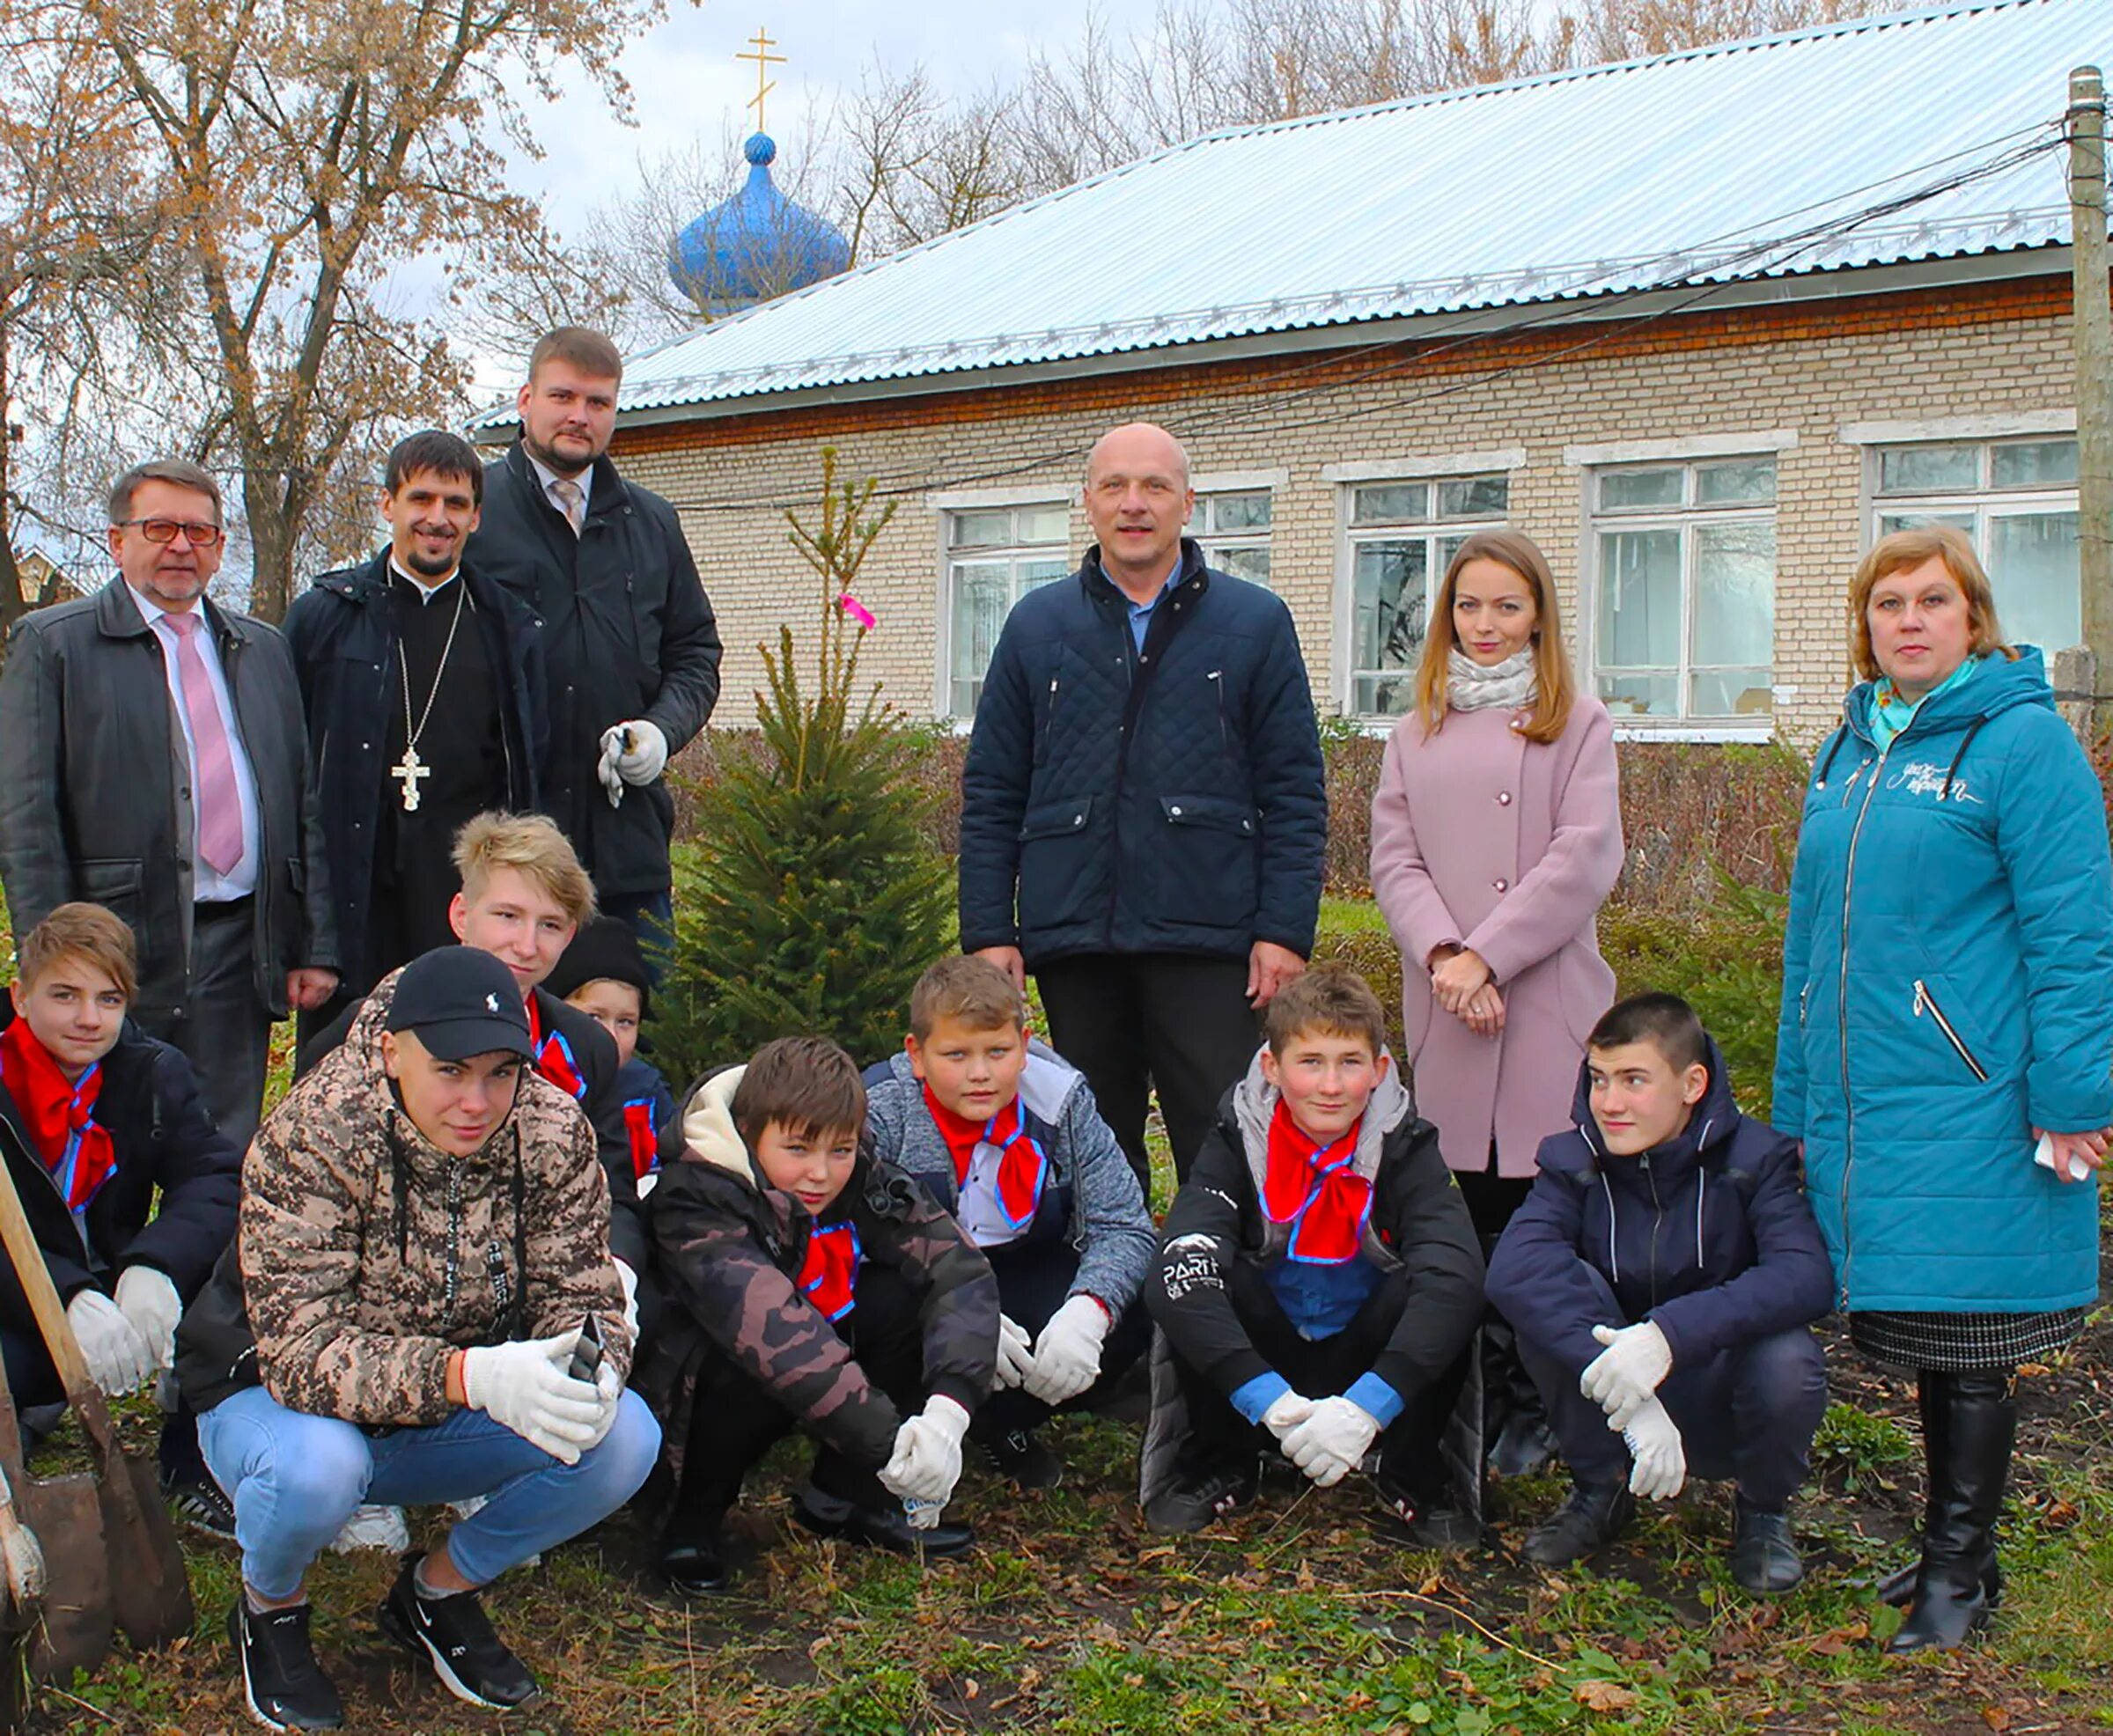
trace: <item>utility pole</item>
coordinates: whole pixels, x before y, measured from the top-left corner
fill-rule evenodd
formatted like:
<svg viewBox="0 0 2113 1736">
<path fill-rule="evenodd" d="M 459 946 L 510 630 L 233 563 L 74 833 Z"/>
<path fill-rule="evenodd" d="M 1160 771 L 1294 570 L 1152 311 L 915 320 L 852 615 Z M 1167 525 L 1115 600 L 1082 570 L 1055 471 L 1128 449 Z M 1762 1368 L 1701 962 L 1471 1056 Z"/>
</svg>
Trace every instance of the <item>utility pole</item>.
<svg viewBox="0 0 2113 1736">
<path fill-rule="evenodd" d="M 2095 732 L 2113 720 L 2113 303 L 2109 298 L 2105 93 L 2100 68 L 2087 64 L 2072 70 L 2067 114 L 2070 147 L 2075 406 L 2079 451 L 2079 526 L 2082 633 L 2090 664 L 2091 725 Z"/>
</svg>

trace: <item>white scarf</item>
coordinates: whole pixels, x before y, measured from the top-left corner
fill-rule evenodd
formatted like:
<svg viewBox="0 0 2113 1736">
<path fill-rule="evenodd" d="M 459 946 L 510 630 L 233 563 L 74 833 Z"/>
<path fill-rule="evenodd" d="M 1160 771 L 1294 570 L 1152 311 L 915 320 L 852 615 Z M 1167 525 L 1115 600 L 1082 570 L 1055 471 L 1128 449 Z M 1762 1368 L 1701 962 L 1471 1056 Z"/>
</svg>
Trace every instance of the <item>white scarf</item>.
<svg viewBox="0 0 2113 1736">
<path fill-rule="evenodd" d="M 1494 666 L 1479 666 L 1455 646 L 1448 653 L 1447 706 L 1462 712 L 1495 708 L 1516 710 L 1531 706 L 1536 700 L 1537 689 L 1533 651 L 1530 645 Z"/>
</svg>

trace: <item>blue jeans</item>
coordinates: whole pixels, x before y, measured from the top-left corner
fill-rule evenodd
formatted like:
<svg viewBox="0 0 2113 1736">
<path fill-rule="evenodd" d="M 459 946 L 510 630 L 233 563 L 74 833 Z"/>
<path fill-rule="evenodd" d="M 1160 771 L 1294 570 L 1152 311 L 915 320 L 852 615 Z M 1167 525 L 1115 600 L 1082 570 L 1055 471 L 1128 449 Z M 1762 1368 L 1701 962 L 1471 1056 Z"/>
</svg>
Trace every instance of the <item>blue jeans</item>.
<svg viewBox="0 0 2113 1736">
<path fill-rule="evenodd" d="M 442 1424 L 371 1433 L 342 1419 L 315 1416 L 283 1407 L 259 1386 L 233 1394 L 199 1418 L 200 1441 L 208 1466 L 233 1503 L 245 1581 L 261 1600 L 278 1603 L 298 1596 L 309 1565 L 360 1504 L 420 1505 L 490 1496 L 490 1504 L 454 1527 L 446 1547 L 454 1566 L 475 1585 L 485 1585 L 530 1556 L 578 1534 L 621 1506 L 643 1483 L 659 1456 L 660 1428 L 642 1400 L 627 1390 L 607 1437 L 568 1467 L 479 1410 L 458 1409 Z"/>
</svg>

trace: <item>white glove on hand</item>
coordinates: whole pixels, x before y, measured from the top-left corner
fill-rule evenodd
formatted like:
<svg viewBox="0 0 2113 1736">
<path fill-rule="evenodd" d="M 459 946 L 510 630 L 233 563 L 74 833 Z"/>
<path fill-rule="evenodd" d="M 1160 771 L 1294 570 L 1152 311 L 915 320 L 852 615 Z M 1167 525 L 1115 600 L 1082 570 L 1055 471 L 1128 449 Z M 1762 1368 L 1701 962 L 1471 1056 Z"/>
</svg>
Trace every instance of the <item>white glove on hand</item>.
<svg viewBox="0 0 2113 1736">
<path fill-rule="evenodd" d="M 585 1444 L 585 1449 L 590 1451 L 600 1445 L 613 1428 L 624 1387 L 622 1380 L 612 1365 L 605 1360 L 597 1370 L 595 1385 L 600 1409 L 590 1438 Z"/>
<path fill-rule="evenodd" d="M 1582 1394 L 1601 1406 L 1615 1431 L 1625 1429 L 1637 1411 L 1651 1398 L 1671 1368 L 1672 1352 L 1661 1328 L 1649 1320 L 1618 1329 L 1597 1324 L 1592 1329 L 1595 1341 L 1607 1348 L 1583 1371 L 1579 1384 Z"/>
<path fill-rule="evenodd" d="M 479 1409 L 564 1464 L 577 1464 L 585 1447 L 595 1443 L 602 1409 L 601 1394 L 595 1385 L 572 1379 L 566 1372 L 581 1332 L 576 1328 L 551 1338 L 472 1348 L 464 1354 L 462 1379 L 467 1405 Z"/>
<path fill-rule="evenodd" d="M 67 1320 L 77 1342 L 92 1379 L 107 1396 L 118 1397 L 137 1389 L 156 1370 L 153 1349 L 129 1317 L 110 1298 L 91 1288 L 78 1291 L 66 1306 Z"/>
<path fill-rule="evenodd" d="M 606 730 L 600 739 L 600 752 L 596 769 L 597 778 L 606 791 L 610 805 L 614 808 L 621 805 L 625 785 L 617 766 L 622 752 L 621 727 Z"/>
<path fill-rule="evenodd" d="M 622 1259 L 612 1255 L 612 1262 L 619 1278 L 622 1297 L 622 1315 L 634 1348 L 637 1342 L 639 1332 L 639 1319 L 637 1303 L 638 1283 L 636 1272 Z"/>
<path fill-rule="evenodd" d="M 1283 1439 L 1284 1453 L 1319 1487 L 1330 1487 L 1359 1465 L 1379 1432 L 1378 1420 L 1351 1400 L 1333 1395 L 1314 1402 L 1311 1414 Z"/>
<path fill-rule="evenodd" d="M 173 1335 L 181 1313 L 181 1300 L 174 1283 L 165 1274 L 151 1267 L 136 1265 L 127 1268 L 120 1276 L 114 1289 L 115 1304 L 138 1332 L 151 1353 L 156 1369 L 166 1369 L 173 1364 Z"/>
<path fill-rule="evenodd" d="M 647 785 L 659 777 L 669 756 L 666 738 L 659 725 L 646 719 L 634 719 L 620 724 L 605 732 L 601 739 L 602 761 L 613 763 L 615 771 L 623 783 L 633 785 Z"/>
<path fill-rule="evenodd" d="M 920 1413 L 903 1423 L 898 1430 L 892 1456 L 878 1475 L 883 1486 L 902 1499 L 944 1504 L 950 1498 L 962 1467 L 961 1440 L 969 1423 L 969 1414 L 957 1402 L 942 1395 L 933 1395 Z"/>
<path fill-rule="evenodd" d="M 1633 1495 L 1647 1499 L 1671 1500 L 1680 1493 L 1687 1476 L 1684 1447 L 1681 1434 L 1660 1401 L 1653 1395 L 1638 1409 L 1622 1436 L 1634 1460 L 1629 1486 Z"/>
<path fill-rule="evenodd" d="M 1274 1401 L 1263 1415 L 1261 1422 L 1275 1437 L 1281 1445 L 1293 1431 L 1309 1418 L 1314 1409 L 1314 1402 L 1295 1391 L 1288 1391 Z"/>
<path fill-rule="evenodd" d="M 1113 1323 L 1108 1312 L 1094 1298 L 1083 1293 L 1069 1297 L 1046 1323 L 1034 1349 L 1033 1366 L 1023 1383 L 1027 1393 L 1047 1405 L 1056 1407 L 1089 1388 L 1099 1376 L 1102 1346 Z"/>
<path fill-rule="evenodd" d="M 1025 1329 L 1009 1317 L 1001 1313 L 997 1346 L 994 1389 L 1018 1388 L 1033 1371 L 1034 1367 L 1030 1339 Z"/>
</svg>

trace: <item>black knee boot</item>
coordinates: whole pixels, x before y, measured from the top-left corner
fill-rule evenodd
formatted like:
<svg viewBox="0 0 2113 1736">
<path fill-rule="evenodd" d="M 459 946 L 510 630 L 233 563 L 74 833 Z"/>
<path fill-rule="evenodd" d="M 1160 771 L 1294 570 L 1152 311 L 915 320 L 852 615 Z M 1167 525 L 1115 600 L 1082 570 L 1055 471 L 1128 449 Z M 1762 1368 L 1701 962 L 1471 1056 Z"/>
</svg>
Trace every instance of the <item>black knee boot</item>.
<svg viewBox="0 0 2113 1736">
<path fill-rule="evenodd" d="M 1995 1567 L 1994 1530 L 2001 1507 L 2014 1439 L 2016 1412 L 2012 1373 L 1977 1372 L 1923 1377 L 1938 1388 L 1933 1398 L 1943 1413 L 1929 1441 L 1930 1483 L 1923 1548 L 1909 1617 L 1887 1647 L 1890 1652 L 1955 1649 L 1990 1618 L 1989 1586 Z"/>
<path fill-rule="evenodd" d="M 1934 1468 L 1944 1462 L 1948 1434 L 1948 1413 L 1943 1396 L 1948 1376 L 1932 1371 L 1918 1371 L 1918 1401 L 1925 1443 L 1925 1462 L 1931 1468 L 1929 1494 L 1925 1498 L 1923 1530 L 1926 1534 L 1935 1498 L 1938 1479 Z M 1886 1575 L 1876 1584 L 1881 1600 L 1896 1607 L 1907 1607 L 1913 1600 L 1920 1564 L 1918 1557 Z M 2000 1607 L 2003 1583 L 1992 1543 L 1986 1556 L 1983 1582 L 1991 1612 Z M 1919 1552 L 1921 1535 L 1914 1540 Z"/>
</svg>

